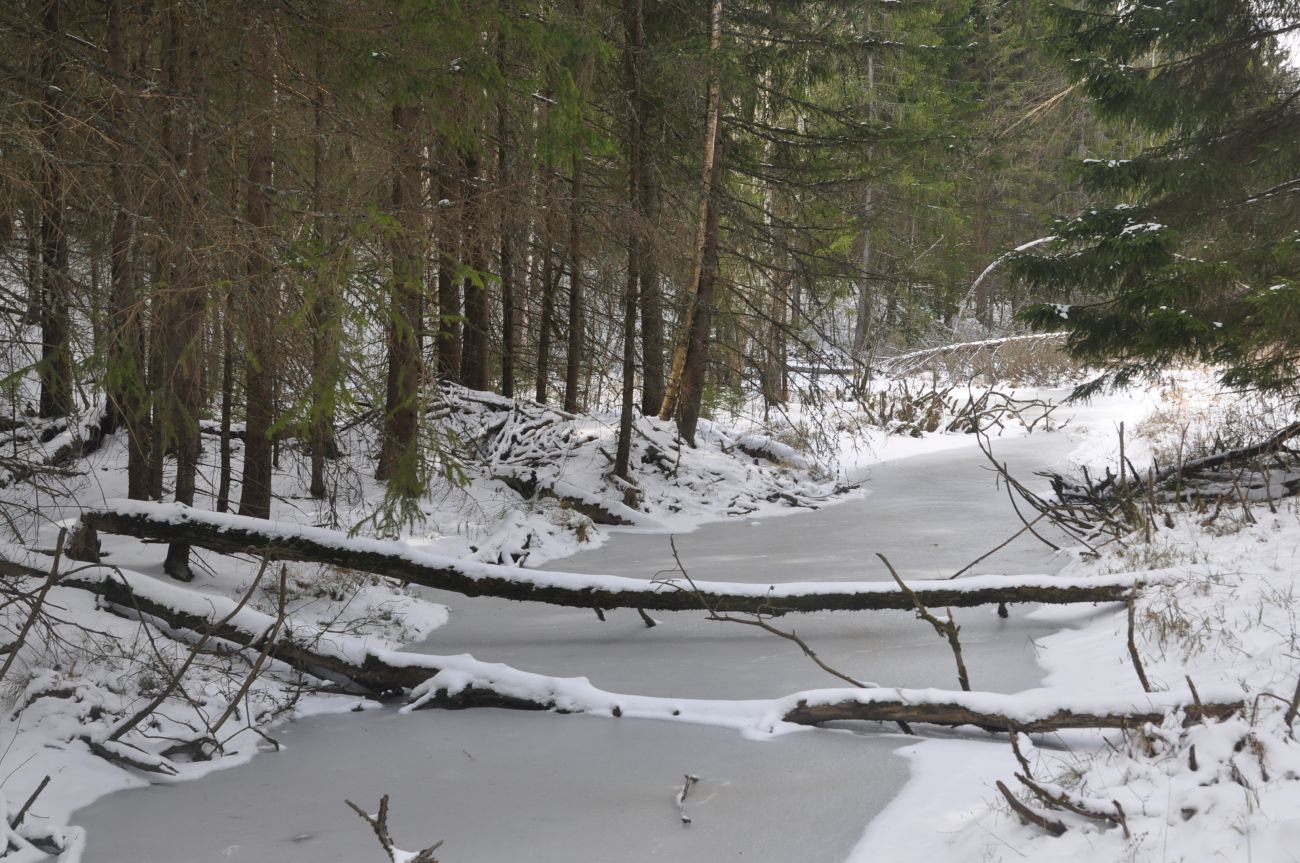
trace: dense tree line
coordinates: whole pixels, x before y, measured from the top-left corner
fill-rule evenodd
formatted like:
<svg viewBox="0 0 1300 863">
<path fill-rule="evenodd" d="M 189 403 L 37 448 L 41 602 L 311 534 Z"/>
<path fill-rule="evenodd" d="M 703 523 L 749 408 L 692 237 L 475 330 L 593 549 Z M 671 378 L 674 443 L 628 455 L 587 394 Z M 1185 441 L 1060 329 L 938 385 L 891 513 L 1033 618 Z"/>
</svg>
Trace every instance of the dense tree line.
<svg viewBox="0 0 1300 863">
<path fill-rule="evenodd" d="M 215 507 L 268 516 L 275 439 L 289 433 L 308 443 L 312 495 L 322 496 L 340 413 L 372 417 L 380 437 L 376 473 L 398 497 L 418 496 L 428 481 L 421 435 L 434 379 L 574 409 L 622 404 L 622 434 L 614 471 L 630 479 L 627 440 L 634 410 L 676 420 L 686 441 L 717 394 L 755 390 L 772 405 L 789 397 L 789 363 L 866 358 L 965 320 L 995 328 L 1023 298 L 1001 274 L 968 288 L 997 252 L 1035 236 L 1045 215 L 1071 211 L 1083 199 L 1076 178 L 1058 172 L 1062 157 L 1114 150 L 1106 129 L 1048 56 L 1035 6 L 1020 0 L 931 0 L 920 4 L 713 0 L 299 0 L 16 0 L 0 9 L 0 247 L 11 410 L 54 419 L 103 403 L 106 429 L 128 434 L 130 495 L 159 498 L 167 459 L 176 459 L 175 499 L 193 503 L 202 421 L 219 426 L 222 467 Z M 244 438 L 242 477 L 232 478 L 231 437 Z M 170 570 L 184 574 L 186 549 L 175 548 Z"/>
</svg>

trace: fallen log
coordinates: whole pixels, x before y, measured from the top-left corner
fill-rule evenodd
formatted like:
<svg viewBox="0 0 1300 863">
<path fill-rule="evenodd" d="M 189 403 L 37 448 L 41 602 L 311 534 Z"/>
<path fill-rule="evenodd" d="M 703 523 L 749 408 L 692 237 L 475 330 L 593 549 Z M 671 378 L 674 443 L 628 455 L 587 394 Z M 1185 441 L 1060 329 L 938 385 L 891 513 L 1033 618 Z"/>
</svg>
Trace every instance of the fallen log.
<svg viewBox="0 0 1300 863">
<path fill-rule="evenodd" d="M 676 579 L 648 580 L 620 576 L 549 572 L 468 561 L 428 553 L 403 542 L 348 536 L 344 532 L 193 509 L 179 505 L 120 500 L 109 502 L 108 508 L 84 512 L 82 522 L 98 531 L 163 542 L 179 542 L 227 554 L 251 554 L 273 560 L 288 560 L 328 564 L 392 577 L 402 581 L 470 596 L 487 596 L 581 608 L 681 611 L 702 610 L 778 615 L 794 612 L 913 609 L 912 599 L 891 582 L 826 582 L 746 583 Z M 1150 577 L 1131 573 L 1083 578 L 1060 578 L 1049 576 L 976 576 L 955 580 L 911 581 L 908 588 L 929 607 L 961 607 L 1005 603 L 1049 603 L 1124 602 L 1132 589 L 1150 583 Z"/>
<path fill-rule="evenodd" d="M 668 698 L 615 693 L 596 688 L 585 678 L 559 678 L 474 659 L 469 655 L 435 656 L 371 647 L 362 639 L 287 620 L 269 648 L 264 641 L 276 628 L 276 618 L 250 608 L 237 609 L 235 599 L 202 593 L 139 573 L 92 565 L 63 574 L 58 587 L 94 592 L 121 610 L 158 618 L 177 631 L 206 632 L 244 648 L 260 651 L 296 669 L 329 680 L 349 683 L 358 691 L 384 698 L 410 691 L 408 709 L 485 707 L 669 720 L 771 732 L 783 723 L 814 726 L 836 721 L 906 722 L 947 726 L 970 725 L 992 730 L 1036 732 L 1076 728 L 1127 728 L 1161 720 L 1172 711 L 1181 711 L 1187 720 L 1225 717 L 1244 708 L 1240 700 L 1209 692 L 1194 700 L 1169 692 L 1109 696 L 1005 695 L 995 693 L 877 688 L 811 690 L 776 699 L 736 701 Z M 0 576 L 47 577 L 30 556 L 6 552 L 0 555 Z"/>
<path fill-rule="evenodd" d="M 1195 473 L 1216 468 L 1229 463 L 1243 461 L 1278 452 L 1286 442 L 1300 434 L 1300 422 L 1296 422 L 1279 429 L 1265 439 L 1254 444 L 1231 450 L 1216 453 L 1189 461 L 1182 464 L 1159 471 L 1154 477 L 1154 481 L 1159 484 L 1165 484 Z"/>
<path fill-rule="evenodd" d="M 1148 722 L 1158 724 L 1173 710 L 1181 710 L 1187 722 L 1226 718 L 1243 709 L 1243 702 L 1236 700 L 1201 703 L 1166 697 L 1168 693 L 1149 693 L 1150 701 L 1141 696 L 1064 698 L 1056 695 L 1051 698 L 933 690 L 914 691 L 877 689 L 819 700 L 802 700 L 783 716 L 784 721 L 804 725 L 817 725 L 837 721 L 907 722 L 949 726 L 973 725 L 988 730 L 1034 733 L 1083 728 L 1133 728 Z"/>
<path fill-rule="evenodd" d="M 235 602 L 229 598 L 203 594 L 141 574 L 109 567 L 89 566 L 63 574 L 57 586 L 90 592 L 124 612 L 152 617 L 176 632 L 211 632 L 212 636 L 240 647 L 262 650 L 266 637 L 273 630 L 275 619 L 252 609 L 242 609 L 223 625 L 218 623 L 234 610 Z M 312 627 L 287 627 L 268 652 L 271 657 L 295 669 L 332 682 L 351 683 L 358 691 L 381 697 L 416 687 L 439 669 L 429 667 L 390 665 L 351 640 L 337 638 Z M 48 575 L 29 560 L 0 559 L 0 576 L 44 578 Z"/>
</svg>

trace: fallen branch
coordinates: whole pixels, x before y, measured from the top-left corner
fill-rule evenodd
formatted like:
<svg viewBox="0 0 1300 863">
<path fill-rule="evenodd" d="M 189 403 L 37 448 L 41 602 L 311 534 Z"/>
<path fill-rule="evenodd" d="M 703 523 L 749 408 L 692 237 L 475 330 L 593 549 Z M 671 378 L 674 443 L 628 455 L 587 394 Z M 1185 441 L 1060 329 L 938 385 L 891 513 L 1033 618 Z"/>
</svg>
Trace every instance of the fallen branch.
<svg viewBox="0 0 1300 863">
<path fill-rule="evenodd" d="M 1130 595 L 1127 600 L 1127 648 L 1136 673 L 1144 691 L 1149 692 L 1153 690 L 1145 671 L 1136 643 L 1135 636 L 1136 625 L 1135 616 L 1136 596 Z M 1195 696 L 1195 689 L 1193 688 L 1193 695 Z"/>
<path fill-rule="evenodd" d="M 385 794 L 381 798 L 378 814 L 373 817 L 349 800 L 345 800 L 346 805 L 370 825 L 378 840 L 392 863 L 439 863 L 433 854 L 443 843 L 439 841 L 433 845 L 414 854 L 397 849 L 394 844 L 387 823 L 389 795 Z"/>
<path fill-rule="evenodd" d="M 772 616 L 795 612 L 913 609 L 913 600 L 887 582 L 798 582 L 767 584 L 697 581 L 693 590 L 684 580 L 648 580 L 617 576 L 546 572 L 460 560 L 424 552 L 402 542 L 349 536 L 337 531 L 140 501 L 112 501 L 110 509 L 87 511 L 82 520 L 99 531 L 164 542 L 180 542 L 228 554 L 246 553 L 273 560 L 297 560 L 342 566 L 469 596 L 488 596 L 582 608 L 682 611 L 698 609 L 701 595 L 715 611 L 758 613 Z M 1074 579 L 1039 576 L 981 576 L 958 580 L 913 581 L 909 586 L 913 593 L 931 606 L 962 607 L 1001 603 L 1036 603 L 1123 602 L 1132 588 L 1147 583 L 1149 576 L 1125 574 Z"/>
<path fill-rule="evenodd" d="M 1053 786 L 1048 787 L 1035 781 L 1026 775 L 1017 773 L 1015 778 L 1041 801 L 1048 806 L 1068 811 L 1088 819 L 1121 826 L 1126 839 L 1131 838 L 1124 811 L 1118 801 L 1109 801 L 1115 807 L 1113 812 L 1108 811 L 1096 802 L 1071 797 L 1065 790 Z"/>
<path fill-rule="evenodd" d="M 962 650 L 959 638 L 960 628 L 955 622 L 950 609 L 946 621 L 941 620 L 931 613 L 919 597 L 906 585 L 888 559 L 882 553 L 877 553 L 877 557 L 882 561 L 901 590 L 912 602 L 918 618 L 930 624 L 937 634 L 946 638 L 953 654 L 957 670 L 959 685 L 963 691 L 970 691 L 969 675 L 963 659 Z"/>
<path fill-rule="evenodd" d="M 1243 461 L 1278 452 L 1284 443 L 1300 434 L 1300 422 L 1294 422 L 1278 430 L 1263 440 L 1251 445 L 1213 454 L 1156 472 L 1153 480 L 1154 484 L 1166 484 L 1172 481 L 1179 481 L 1187 475 L 1215 468 L 1228 463 Z"/>
<path fill-rule="evenodd" d="M 1012 809 L 1026 822 L 1037 826 L 1053 836 L 1061 836 L 1067 831 L 1064 823 L 1035 810 L 1015 797 L 1005 784 L 999 780 L 995 784 Z"/>
</svg>

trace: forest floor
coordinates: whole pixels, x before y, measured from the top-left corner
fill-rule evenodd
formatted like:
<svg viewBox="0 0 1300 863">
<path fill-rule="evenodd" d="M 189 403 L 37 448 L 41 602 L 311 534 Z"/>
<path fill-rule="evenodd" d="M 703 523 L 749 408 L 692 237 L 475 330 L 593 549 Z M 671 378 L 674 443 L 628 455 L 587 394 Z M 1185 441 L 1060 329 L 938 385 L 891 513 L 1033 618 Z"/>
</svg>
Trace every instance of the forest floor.
<svg viewBox="0 0 1300 863">
<path fill-rule="evenodd" d="M 1094 557 L 1067 550 L 1055 559 L 1063 577 L 1137 571 L 1174 576 L 1140 595 L 1135 607 L 1135 642 L 1153 688 L 1183 695 L 1190 679 L 1207 700 L 1229 691 L 1251 703 L 1245 717 L 1183 727 L 1176 718 L 1131 732 L 1062 732 L 1019 740 L 1033 782 L 1095 814 L 1120 811 L 1124 822 L 1053 811 L 1067 829 L 1059 839 L 1020 822 L 994 788 L 1001 779 L 1029 800 L 1004 734 L 937 732 L 905 750 L 913 778 L 862 837 L 850 859 L 920 860 L 1073 859 L 1083 852 L 1109 859 L 1286 859 L 1300 825 L 1294 816 L 1300 761 L 1286 721 L 1297 678 L 1292 566 L 1300 543 L 1300 514 L 1290 501 L 1260 502 L 1210 514 L 1172 510 L 1151 537 L 1113 542 Z M 974 436 L 955 431 L 892 436 L 843 405 L 786 418 L 788 430 L 821 430 L 821 463 L 752 428 L 706 425 L 698 450 L 678 445 L 667 424 L 641 419 L 635 455 L 642 479 L 635 495 L 605 475 L 614 444 L 610 417 L 570 417 L 481 394 L 450 393 L 442 420 L 457 430 L 447 444 L 465 454 L 463 483 L 446 481 L 426 505 L 423 524 L 403 524 L 384 512 L 381 489 L 369 479 L 368 441 L 360 431 L 341 441 L 347 455 L 334 465 L 336 495 L 321 503 L 304 495 L 303 463 L 290 443 L 283 448 L 273 517 L 278 521 L 400 536 L 421 551 L 490 564 L 532 567 L 602 543 L 609 532 L 595 521 L 627 522 L 645 535 L 683 534 L 708 521 L 756 522 L 783 510 L 806 511 L 862 496 L 848 488 L 873 464 L 975 445 Z M 49 595 L 50 624 L 32 637 L 5 681 L 8 712 L 0 722 L 2 790 L 12 812 L 50 775 L 51 779 L 10 839 L 16 859 L 42 859 L 38 845 L 60 845 L 65 861 L 79 860 L 86 838 L 73 812 L 105 793 L 150 782 L 196 778 L 274 748 L 284 721 L 365 706 L 355 695 L 324 693 L 315 681 L 272 663 L 254 676 L 249 657 L 229 651 L 201 651 L 177 683 L 177 671 L 192 651 L 184 634 L 108 612 L 88 593 L 57 587 Z M 249 597 L 248 608 L 381 648 L 396 648 L 448 633 L 444 646 L 457 650 L 456 612 L 424 591 L 353 571 L 303 564 L 275 567 L 257 585 L 258 562 L 196 552 L 198 578 L 187 588 L 215 599 Z M 1202 375 L 1189 373 L 1163 387 L 1056 412 L 1067 461 L 1094 469 L 1116 458 L 1117 423 L 1128 427 L 1127 456 L 1136 466 L 1208 443 L 1194 438 L 1227 428 L 1249 438 L 1242 416 L 1258 412 L 1218 394 Z M 1073 696 L 1142 693 L 1127 646 L 1124 607 L 1047 607 L 1029 613 L 1044 683 L 1022 694 L 1026 704 Z M 5 510 L 26 548 L 8 545 L 4 557 L 49 563 L 59 526 L 124 494 L 122 442 L 111 440 L 73 475 L 8 486 Z M 784 731 L 766 699 L 788 690 L 725 694 L 752 700 L 712 721 L 754 735 Z M 160 578 L 159 551 L 129 539 L 102 537 L 105 563 Z M 158 695 L 167 695 L 157 710 L 118 741 L 131 768 L 90 751 Z M 474 654 L 522 666 L 483 629 L 491 620 L 477 621 Z M 692 673 L 680 670 L 660 681 L 667 695 L 705 697 L 678 685 Z M 207 438 L 208 491 L 216 488 L 215 438 Z M 1024 423 L 1007 418 L 1004 439 L 1024 435 Z M 591 644 L 596 655 L 621 636 L 607 632 Z M 936 681 L 888 680 L 884 686 L 941 685 Z M 788 573 L 788 580 L 822 578 L 811 569 Z M 908 578 L 933 575 L 924 565 L 904 571 Z M 585 669 L 537 668 L 546 674 L 586 673 Z M 166 775 L 140 770 L 149 757 Z M 973 641 L 984 631 L 962 619 Z M 177 744 L 206 739 L 202 749 Z M 892 418 L 894 432 L 911 420 Z"/>
</svg>

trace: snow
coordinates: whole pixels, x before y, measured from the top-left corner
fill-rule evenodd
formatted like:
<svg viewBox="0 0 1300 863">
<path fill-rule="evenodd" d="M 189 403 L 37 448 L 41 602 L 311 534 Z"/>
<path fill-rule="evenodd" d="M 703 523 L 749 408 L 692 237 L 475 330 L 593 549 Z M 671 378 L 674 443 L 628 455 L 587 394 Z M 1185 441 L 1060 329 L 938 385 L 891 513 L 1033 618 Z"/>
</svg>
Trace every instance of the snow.
<svg viewBox="0 0 1300 863">
<path fill-rule="evenodd" d="M 1038 738 L 1024 749 L 1040 784 L 1104 812 L 1123 806 L 1128 831 L 1061 812 L 1050 813 L 1068 826 L 1064 836 L 1052 837 L 1012 816 L 993 784 L 999 780 L 1018 790 L 1012 774 L 1019 769 L 1003 743 L 963 740 L 931 741 L 906 749 L 913 777 L 907 788 L 867 829 L 849 861 L 1078 860 L 1117 861 L 1290 860 L 1300 839 L 1300 749 L 1283 716 L 1298 687 L 1295 559 L 1300 550 L 1300 506 L 1294 500 L 1244 507 L 1209 520 L 1193 511 L 1180 514 L 1150 542 L 1107 549 L 1099 559 L 1070 564 L 1065 573 L 1140 571 L 1175 576 L 1144 592 L 1137 604 L 1137 644 L 1147 673 L 1160 698 L 1188 698 L 1193 684 L 1204 700 L 1210 690 L 1246 701 L 1249 711 L 1230 719 L 1182 726 L 1175 717 L 1129 734 L 1082 732 Z M 1042 641 L 1043 697 L 1097 697 L 1134 689 L 1137 678 L 1125 646 L 1126 619 L 1123 611 L 1094 614 Z M 1163 404 L 1148 417 L 1146 458 L 1168 442 L 1170 427 L 1181 428 L 1177 443 L 1184 443 L 1189 429 L 1230 412 L 1235 400 L 1214 393 L 1200 374 L 1184 373 L 1176 386 L 1153 393 Z M 1037 619 L 1067 620 L 1070 610 L 1045 609 L 1034 614 Z M 1093 442 L 1072 457 L 1087 460 L 1095 451 Z M 924 819 L 939 829 L 920 829 Z"/>
<path fill-rule="evenodd" d="M 83 665 L 52 643 L 10 695 L 24 710 L 1 722 L 10 811 L 48 774 L 55 778 L 21 831 L 63 833 L 66 861 L 362 859 L 378 852 L 364 825 L 341 808 L 344 796 L 364 805 L 391 791 L 397 844 L 417 848 L 444 837 L 447 860 L 497 860 L 505 847 L 539 861 L 648 859 L 719 860 L 744 847 L 747 859 L 879 860 L 1287 860 L 1300 836 L 1300 754 L 1282 718 L 1297 681 L 1294 559 L 1300 548 L 1300 511 L 1287 502 L 1180 515 L 1149 542 L 1114 543 L 1095 559 L 1049 552 L 1026 538 L 944 588 L 1005 584 L 1147 584 L 1137 604 L 1138 645 L 1155 692 L 1142 692 L 1125 647 L 1126 615 L 1113 607 L 1050 607 L 1000 620 L 988 609 L 957 610 L 976 693 L 957 693 L 944 643 L 906 613 L 814 615 L 786 621 L 829 662 L 877 688 L 809 688 L 827 683 L 793 645 L 752 630 L 669 612 L 650 630 L 629 610 L 600 621 L 589 611 L 394 588 L 388 580 L 291 564 L 287 632 L 357 662 L 369 656 L 431 672 L 400 712 L 344 695 L 284 693 L 284 668 L 263 677 L 249 696 L 249 715 L 295 719 L 263 726 L 287 751 L 253 757 L 273 746 L 239 720 L 214 762 L 168 759 L 185 782 L 159 787 L 91 755 L 81 737 L 98 740 L 157 683 L 123 657 L 108 652 Z M 870 553 L 886 552 L 914 588 L 939 581 L 1019 528 L 968 434 L 896 436 L 843 427 L 837 477 L 811 475 L 812 461 L 765 429 L 704 425 L 702 452 L 676 451 L 657 420 L 642 421 L 643 437 L 684 467 L 652 475 L 633 505 L 602 475 L 609 425 L 589 418 L 559 420 L 486 397 L 481 412 L 465 420 L 465 440 L 481 434 L 487 468 L 431 509 L 432 524 L 385 538 L 347 534 L 374 502 L 375 486 L 363 483 L 331 512 L 285 495 L 263 530 L 529 584 L 661 591 L 671 563 L 665 533 L 671 532 L 697 585 L 742 595 L 896 591 Z M 1068 832 L 1054 839 L 1015 818 L 993 785 L 1000 780 L 1030 802 L 1005 738 L 970 729 L 929 731 L 919 743 L 875 727 L 811 730 L 782 721 L 793 705 L 882 700 L 961 705 L 1026 721 L 1060 710 L 1172 710 L 1193 700 L 1188 677 L 1203 701 L 1246 699 L 1248 716 L 1183 727 L 1178 716 L 1130 733 L 1077 731 L 1018 738 L 1038 785 L 1100 811 L 1119 800 L 1130 831 L 1059 811 Z M 1149 388 L 1069 407 L 1067 432 L 1042 435 L 1011 426 L 994 446 L 1019 477 L 1038 467 L 1115 466 L 1121 427 L 1128 459 L 1163 463 L 1212 424 L 1257 412 L 1207 388 L 1212 375 L 1193 369 Z M 157 577 L 158 548 L 104 536 L 107 566 L 80 567 L 75 579 L 122 578 L 140 593 L 214 619 L 230 614 L 256 568 L 248 562 L 201 554 L 198 580 L 183 587 Z M 117 499 L 116 443 L 94 457 L 79 503 L 240 528 L 240 517 Z M 431 694 L 485 685 L 590 717 L 492 711 L 419 712 Z M 50 595 L 61 615 L 148 650 L 143 624 L 102 614 L 88 593 L 57 587 Z M 500 476 L 529 477 L 552 494 L 592 504 L 634 523 L 630 528 L 599 528 L 551 498 L 521 506 Z M 166 740 L 192 736 L 194 717 L 178 699 L 145 734 L 129 736 L 130 755 L 161 755 Z M 232 657 L 214 656 L 186 692 L 210 716 L 229 704 Z M 55 525 L 75 512 L 45 509 L 36 542 L 0 548 L 0 556 L 46 569 Z M 231 621 L 250 633 L 275 624 L 275 591 L 261 590 Z M 184 655 L 185 645 L 154 629 L 161 670 Z M 686 803 L 693 823 L 684 829 L 676 801 L 685 773 L 701 777 Z M 794 512 L 764 498 L 779 488 L 808 505 Z M 562 570 L 524 568 L 583 548 Z M 128 787 L 141 789 L 78 811 L 97 795 Z M 834 487 L 866 478 L 863 492 L 834 495 Z M 545 441 L 510 432 L 539 422 Z M 142 823 L 185 825 L 183 830 L 141 830 Z M 897 791 L 904 763 L 912 778 Z M 32 848 L 12 859 L 41 859 Z"/>
</svg>

